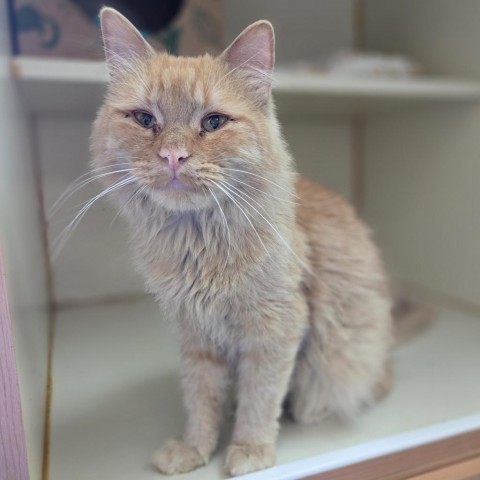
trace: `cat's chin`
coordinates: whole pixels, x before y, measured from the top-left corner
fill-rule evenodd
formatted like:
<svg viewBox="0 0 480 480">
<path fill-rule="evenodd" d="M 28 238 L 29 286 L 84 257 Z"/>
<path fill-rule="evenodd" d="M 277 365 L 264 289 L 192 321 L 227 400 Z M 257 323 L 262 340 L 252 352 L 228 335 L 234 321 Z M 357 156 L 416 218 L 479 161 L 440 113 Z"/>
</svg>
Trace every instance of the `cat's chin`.
<svg viewBox="0 0 480 480">
<path fill-rule="evenodd" d="M 161 189 L 150 190 L 149 195 L 152 201 L 160 207 L 172 211 L 199 211 L 210 207 L 212 200 L 203 193 L 192 188 L 180 182 L 176 182 L 174 180 Z"/>
</svg>

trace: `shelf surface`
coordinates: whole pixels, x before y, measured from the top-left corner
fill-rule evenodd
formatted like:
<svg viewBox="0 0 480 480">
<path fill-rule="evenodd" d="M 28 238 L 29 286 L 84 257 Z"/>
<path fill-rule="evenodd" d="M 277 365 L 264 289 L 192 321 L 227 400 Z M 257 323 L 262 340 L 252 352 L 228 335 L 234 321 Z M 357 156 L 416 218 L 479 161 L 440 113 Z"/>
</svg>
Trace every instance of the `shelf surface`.
<svg viewBox="0 0 480 480">
<path fill-rule="evenodd" d="M 303 115 L 369 113 L 433 103 L 458 102 L 474 102 L 480 100 L 480 82 L 427 78 L 403 79 L 364 79 L 330 76 L 317 73 L 279 69 L 275 74 L 274 93 L 280 112 L 290 112 Z M 103 96 L 108 76 L 104 62 L 23 57 L 18 57 L 12 60 L 12 73 L 19 81 L 26 107 L 33 112 L 67 112 L 92 113 L 97 109 Z"/>
<path fill-rule="evenodd" d="M 60 312 L 57 319 L 53 366 L 53 394 L 50 455 L 51 480 L 73 479 L 78 480 L 154 480 L 160 477 L 150 465 L 150 455 L 170 437 L 180 435 L 184 421 L 179 378 L 178 342 L 173 326 L 163 321 L 155 302 L 147 299 L 142 301 L 68 309 Z M 480 427 L 480 384 L 478 380 L 480 320 L 450 311 L 441 311 L 431 328 L 395 351 L 394 362 L 397 383 L 393 391 L 384 401 L 365 413 L 353 424 L 342 424 L 334 420 L 327 420 L 316 426 L 302 426 L 286 420 L 282 425 L 278 445 L 277 467 L 247 477 L 251 479 L 284 480 L 298 478 L 301 471 L 310 474 L 395 451 Z M 176 478 L 184 480 L 212 480 L 224 478 L 222 469 L 231 421 L 227 421 L 221 447 L 208 466 Z"/>
</svg>

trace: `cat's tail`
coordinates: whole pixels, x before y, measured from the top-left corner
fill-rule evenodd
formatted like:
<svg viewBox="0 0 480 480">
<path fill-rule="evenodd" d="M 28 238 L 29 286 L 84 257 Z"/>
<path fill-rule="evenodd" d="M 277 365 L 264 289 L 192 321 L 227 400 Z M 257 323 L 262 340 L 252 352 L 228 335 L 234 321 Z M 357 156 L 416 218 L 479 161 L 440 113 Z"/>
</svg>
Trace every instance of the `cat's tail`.
<svg viewBox="0 0 480 480">
<path fill-rule="evenodd" d="M 424 304 L 402 297 L 396 297 L 392 310 L 394 329 L 394 340 L 396 346 L 403 344 L 426 329 L 430 325 L 436 314 L 435 308 L 429 305 Z"/>
</svg>

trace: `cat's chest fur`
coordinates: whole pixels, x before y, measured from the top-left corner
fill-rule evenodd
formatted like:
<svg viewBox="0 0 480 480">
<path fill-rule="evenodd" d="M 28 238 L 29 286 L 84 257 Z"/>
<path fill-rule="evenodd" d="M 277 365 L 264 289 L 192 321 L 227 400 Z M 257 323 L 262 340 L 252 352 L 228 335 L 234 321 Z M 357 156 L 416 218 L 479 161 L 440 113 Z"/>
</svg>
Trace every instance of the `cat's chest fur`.
<svg viewBox="0 0 480 480">
<path fill-rule="evenodd" d="M 227 235 L 224 224 L 212 213 L 207 212 L 197 213 L 189 213 L 173 214 L 158 221 L 143 225 L 135 232 L 134 239 L 137 260 L 146 279 L 148 289 L 170 310 L 177 314 L 191 318 L 201 323 L 206 322 L 211 324 L 217 319 L 222 322 L 229 316 L 237 301 L 237 292 L 243 289 L 246 279 L 245 262 L 233 251 L 234 247 Z"/>
<path fill-rule="evenodd" d="M 136 262 L 145 278 L 147 287 L 173 319 L 188 329 L 194 331 L 209 344 L 238 346 L 238 341 L 255 334 L 257 328 L 262 329 L 262 311 L 269 318 L 276 316 L 278 312 L 269 311 L 289 301 L 291 293 L 298 283 L 297 274 L 286 274 L 289 265 L 283 244 L 271 242 L 273 233 L 256 224 L 254 229 L 248 227 L 225 208 L 229 229 L 217 211 L 183 212 L 152 214 L 143 209 L 140 214 L 131 218 L 132 222 Z"/>
</svg>

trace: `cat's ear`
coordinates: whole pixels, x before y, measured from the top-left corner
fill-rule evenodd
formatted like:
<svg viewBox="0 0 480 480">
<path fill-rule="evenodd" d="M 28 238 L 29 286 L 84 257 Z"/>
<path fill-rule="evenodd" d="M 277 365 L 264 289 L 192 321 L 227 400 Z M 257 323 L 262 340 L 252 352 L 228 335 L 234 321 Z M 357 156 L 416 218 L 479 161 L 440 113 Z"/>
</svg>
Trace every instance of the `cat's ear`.
<svg viewBox="0 0 480 480">
<path fill-rule="evenodd" d="M 252 24 L 243 31 L 221 55 L 221 58 L 234 68 L 246 73 L 249 80 L 253 85 L 258 94 L 267 99 L 271 89 L 275 53 L 274 52 L 275 41 L 273 28 L 270 22 L 263 20 Z"/>
<path fill-rule="evenodd" d="M 133 67 L 136 61 L 144 59 L 154 54 L 153 48 L 147 43 L 138 30 L 134 27 L 132 23 L 116 10 L 108 7 L 103 7 L 100 13 L 100 20 L 105 50 L 106 61 L 111 75 L 115 76 Z"/>
</svg>

